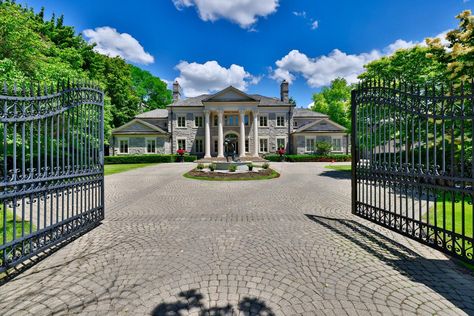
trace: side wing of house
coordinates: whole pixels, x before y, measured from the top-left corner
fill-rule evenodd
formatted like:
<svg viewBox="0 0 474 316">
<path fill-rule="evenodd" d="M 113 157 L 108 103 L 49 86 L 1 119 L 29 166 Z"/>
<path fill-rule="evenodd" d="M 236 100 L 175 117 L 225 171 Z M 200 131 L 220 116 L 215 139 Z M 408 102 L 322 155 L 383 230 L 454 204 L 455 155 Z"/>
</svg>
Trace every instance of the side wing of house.
<svg viewBox="0 0 474 316">
<path fill-rule="evenodd" d="M 148 120 L 136 118 L 128 123 L 112 131 L 112 142 L 111 140 L 112 154 L 115 155 L 140 154 L 164 154 L 170 152 L 169 134 L 161 127 L 165 127 L 165 123 L 158 120 L 156 122 Z"/>
<path fill-rule="evenodd" d="M 306 124 L 295 130 L 293 134 L 293 152 L 300 154 L 307 154 L 314 153 L 316 143 L 324 141 L 332 144 L 332 153 L 337 154 L 346 154 L 349 150 L 349 137 L 346 128 L 334 122 L 327 118 L 317 118 L 311 121 L 307 121 Z"/>
</svg>

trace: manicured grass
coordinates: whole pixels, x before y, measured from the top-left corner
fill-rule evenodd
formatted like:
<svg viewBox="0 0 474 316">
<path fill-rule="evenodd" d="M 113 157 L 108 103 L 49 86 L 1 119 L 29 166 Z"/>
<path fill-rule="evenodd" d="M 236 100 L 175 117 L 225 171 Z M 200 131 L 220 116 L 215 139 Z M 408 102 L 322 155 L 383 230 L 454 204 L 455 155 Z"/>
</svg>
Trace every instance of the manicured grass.
<svg viewBox="0 0 474 316">
<path fill-rule="evenodd" d="M 124 172 L 135 169 L 153 165 L 156 165 L 156 163 L 140 163 L 136 164 L 115 164 L 105 165 L 104 168 L 104 175 L 110 175 L 118 173 Z"/>
<path fill-rule="evenodd" d="M 3 237 L 4 219 L 4 215 L 3 206 L 0 205 L 0 245 L 13 240 L 13 227 L 16 226 L 16 238 L 21 237 L 22 230 L 22 226 L 21 217 L 17 217 L 16 225 L 14 225 L 14 221 L 13 212 L 7 208 L 6 217 L 6 241 L 5 243 Z M 29 221 L 25 221 L 24 226 L 24 231 L 25 235 L 29 234 L 31 225 Z M 34 225 L 32 230 L 35 230 Z"/>
<path fill-rule="evenodd" d="M 472 206 L 465 202 L 464 208 L 464 214 L 465 236 L 473 238 L 473 211 Z M 462 202 L 454 203 L 455 232 L 461 234 L 462 232 Z M 452 207 L 453 205 L 451 201 L 446 201 L 445 204 L 446 228 L 449 232 L 453 230 L 452 212 Z M 443 227 L 443 202 L 437 202 L 437 217 L 437 226 L 441 228 Z M 435 217 L 434 210 L 434 206 L 430 208 L 429 222 L 433 224 Z"/>
<path fill-rule="evenodd" d="M 210 181 L 240 181 L 261 180 L 265 180 L 277 178 L 281 175 L 276 171 L 270 168 L 270 173 L 264 175 L 252 174 L 252 176 L 245 176 L 245 174 L 236 174 L 238 173 L 231 174 L 227 177 L 219 177 L 207 176 L 204 174 L 201 176 L 196 176 L 194 172 L 196 170 L 192 170 L 189 172 L 184 174 L 183 176 L 190 179 Z"/>
<path fill-rule="evenodd" d="M 339 171 L 351 171 L 351 165 L 327 165 L 329 166 L 325 166 L 325 168 L 330 169 L 336 170 Z"/>
</svg>

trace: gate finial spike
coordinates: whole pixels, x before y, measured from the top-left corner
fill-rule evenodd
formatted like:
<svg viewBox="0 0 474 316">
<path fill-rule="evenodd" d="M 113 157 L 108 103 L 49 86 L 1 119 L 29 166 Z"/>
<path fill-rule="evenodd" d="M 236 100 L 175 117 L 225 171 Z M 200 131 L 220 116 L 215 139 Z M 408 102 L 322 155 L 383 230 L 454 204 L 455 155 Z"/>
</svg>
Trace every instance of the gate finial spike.
<svg viewBox="0 0 474 316">
<path fill-rule="evenodd" d="M 29 95 L 30 97 L 34 97 L 34 88 L 33 83 L 34 82 L 30 81 L 29 90 Z"/>
</svg>

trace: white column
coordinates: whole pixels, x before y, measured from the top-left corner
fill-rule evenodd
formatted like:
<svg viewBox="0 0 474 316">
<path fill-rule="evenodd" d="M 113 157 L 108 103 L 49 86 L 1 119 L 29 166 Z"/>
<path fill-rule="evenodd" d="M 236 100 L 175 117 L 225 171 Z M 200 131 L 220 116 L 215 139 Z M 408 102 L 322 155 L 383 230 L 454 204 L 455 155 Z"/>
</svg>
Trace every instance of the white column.
<svg viewBox="0 0 474 316">
<path fill-rule="evenodd" d="M 253 111 L 253 122 L 254 140 L 254 156 L 257 157 L 259 156 L 259 142 L 258 123 L 258 111 L 254 110 L 256 111 Z"/>
<path fill-rule="evenodd" d="M 244 110 L 240 110 L 239 113 L 240 131 L 239 150 L 239 156 L 241 157 L 245 157 L 245 138 L 246 140 L 245 133 L 245 112 Z"/>
<path fill-rule="evenodd" d="M 205 116 L 205 158 L 210 158 L 211 156 L 211 149 L 210 128 L 210 112 L 209 110 L 205 110 L 204 112 Z"/>
<path fill-rule="evenodd" d="M 224 142 L 223 123 L 223 112 L 224 111 L 220 110 L 218 112 L 218 157 L 224 157 Z"/>
</svg>

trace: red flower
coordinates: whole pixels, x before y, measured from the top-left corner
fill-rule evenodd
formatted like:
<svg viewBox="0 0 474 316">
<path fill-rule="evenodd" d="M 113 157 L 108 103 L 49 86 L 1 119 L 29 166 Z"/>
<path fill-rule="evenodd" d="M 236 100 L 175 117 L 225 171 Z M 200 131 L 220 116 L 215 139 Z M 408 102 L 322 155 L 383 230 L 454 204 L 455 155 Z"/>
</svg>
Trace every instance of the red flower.
<svg viewBox="0 0 474 316">
<path fill-rule="evenodd" d="M 177 153 L 181 156 L 185 154 L 186 152 L 187 151 L 181 148 L 177 150 Z"/>
<path fill-rule="evenodd" d="M 279 150 L 278 148 L 278 154 L 280 155 L 284 155 L 285 153 L 285 149 L 284 148 L 280 148 Z"/>
</svg>

